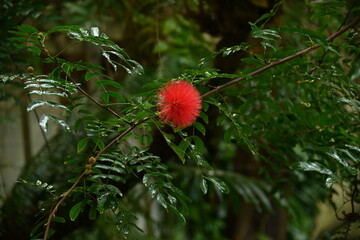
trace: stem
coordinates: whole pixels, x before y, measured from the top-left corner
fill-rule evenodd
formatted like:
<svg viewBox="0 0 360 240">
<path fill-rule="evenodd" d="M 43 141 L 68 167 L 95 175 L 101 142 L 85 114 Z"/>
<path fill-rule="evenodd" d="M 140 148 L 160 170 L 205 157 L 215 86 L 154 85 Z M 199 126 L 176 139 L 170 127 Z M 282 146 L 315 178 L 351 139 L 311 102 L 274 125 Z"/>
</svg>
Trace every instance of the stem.
<svg viewBox="0 0 360 240">
<path fill-rule="evenodd" d="M 74 189 L 79 183 L 82 178 L 88 173 L 88 169 L 85 169 L 83 172 L 76 181 L 71 187 L 62 197 L 56 204 L 52 210 L 48 218 L 46 225 L 46 227 L 43 240 L 47 240 L 52 219 L 54 218 L 57 211 L 59 207 L 66 199 Z"/>
<path fill-rule="evenodd" d="M 355 177 L 354 184 L 354 189 L 351 196 L 351 213 L 354 214 L 355 212 L 355 208 L 354 204 L 357 191 L 358 185 L 357 185 L 358 183 L 356 178 Z"/>
<path fill-rule="evenodd" d="M 145 117 L 144 119 L 140 120 L 140 121 L 133 124 L 127 129 L 122 132 L 119 136 L 114 139 L 101 150 L 96 156 L 96 160 L 105 152 L 114 144 L 117 142 L 127 134 L 130 132 L 139 125 L 146 121 L 150 119 L 150 117 Z"/>
<path fill-rule="evenodd" d="M 52 219 L 54 218 L 57 211 L 60 205 L 68 198 L 70 194 L 75 188 L 79 183 L 83 177 L 87 175 L 89 173 L 89 169 L 87 167 L 82 173 L 66 193 L 62 195 L 61 199 L 58 201 L 54 207 L 49 215 L 46 225 L 46 227 L 44 235 L 43 240 L 47 240 Z M 105 152 L 112 146 L 127 134 L 130 132 L 139 125 L 150 119 L 150 117 L 146 117 L 141 120 L 133 124 L 127 129 L 122 132 L 119 136 L 114 139 L 103 148 L 95 157 L 96 160 Z M 91 163 L 90 161 L 90 166 L 92 166 L 95 162 Z"/>
<path fill-rule="evenodd" d="M 320 43 L 300 51 L 294 54 L 284 58 L 278 61 L 271 63 L 264 67 L 254 71 L 248 74 L 248 76 L 254 76 L 266 71 L 267 70 L 276 66 L 284 63 L 296 58 L 304 55 L 311 51 L 315 50 L 321 46 Z M 200 98 L 204 98 L 225 88 L 236 84 L 241 81 L 246 79 L 246 77 L 241 77 L 233 80 L 217 87 L 205 93 Z M 333 41 L 336 38 L 356 25 L 360 21 L 360 17 L 358 17 L 354 20 L 348 25 L 335 33 L 329 37 L 325 40 L 329 43 Z"/>
</svg>

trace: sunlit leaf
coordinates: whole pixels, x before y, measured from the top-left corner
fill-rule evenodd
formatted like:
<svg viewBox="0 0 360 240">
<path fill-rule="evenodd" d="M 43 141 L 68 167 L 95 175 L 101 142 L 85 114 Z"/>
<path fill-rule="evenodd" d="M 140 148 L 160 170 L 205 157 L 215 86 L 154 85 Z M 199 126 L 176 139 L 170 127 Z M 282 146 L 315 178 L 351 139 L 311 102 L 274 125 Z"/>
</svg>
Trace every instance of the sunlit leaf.
<svg viewBox="0 0 360 240">
<path fill-rule="evenodd" d="M 70 127 L 69 126 L 65 121 L 58 118 L 54 116 L 46 114 L 43 114 L 40 119 L 39 122 L 40 127 L 41 127 L 46 134 L 48 131 L 48 121 L 51 119 L 56 122 L 67 131 L 70 131 Z"/>
<path fill-rule="evenodd" d="M 333 173 L 332 171 L 319 163 L 313 162 L 298 162 L 300 163 L 296 164 L 296 168 L 305 171 L 315 171 L 324 174 L 328 175 L 332 175 Z"/>
<path fill-rule="evenodd" d="M 44 106 L 48 106 L 58 108 L 62 108 L 67 110 L 67 107 L 61 104 L 55 103 L 56 102 L 44 101 L 34 101 L 28 106 L 27 111 L 31 111 L 38 107 Z"/>
<path fill-rule="evenodd" d="M 230 192 L 229 188 L 225 183 L 225 182 L 218 178 L 214 177 L 206 177 L 206 179 L 207 179 L 213 183 L 221 192 L 226 194 Z"/>
<path fill-rule="evenodd" d="M 206 194 L 208 190 L 208 186 L 205 178 L 202 178 L 201 180 L 200 187 L 204 195 L 205 194 Z"/>
</svg>

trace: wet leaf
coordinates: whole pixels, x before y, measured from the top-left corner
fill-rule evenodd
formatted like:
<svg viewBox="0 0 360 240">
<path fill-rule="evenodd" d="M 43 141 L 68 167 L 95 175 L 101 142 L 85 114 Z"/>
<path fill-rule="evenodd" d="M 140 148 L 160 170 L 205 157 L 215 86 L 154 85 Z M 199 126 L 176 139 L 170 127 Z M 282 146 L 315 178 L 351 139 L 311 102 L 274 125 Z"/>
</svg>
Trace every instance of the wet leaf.
<svg viewBox="0 0 360 240">
<path fill-rule="evenodd" d="M 332 175 L 334 173 L 331 170 L 322 165 L 318 163 L 312 162 L 300 162 L 294 166 L 298 169 L 305 171 L 315 171 L 324 174 L 328 175 Z"/>
</svg>

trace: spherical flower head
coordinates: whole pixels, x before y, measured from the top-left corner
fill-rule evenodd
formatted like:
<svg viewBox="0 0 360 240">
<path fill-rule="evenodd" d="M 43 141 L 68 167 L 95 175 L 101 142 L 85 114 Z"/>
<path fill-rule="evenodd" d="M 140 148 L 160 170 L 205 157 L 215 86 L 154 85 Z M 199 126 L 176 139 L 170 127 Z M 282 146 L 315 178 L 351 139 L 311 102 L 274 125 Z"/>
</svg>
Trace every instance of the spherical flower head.
<svg viewBox="0 0 360 240">
<path fill-rule="evenodd" d="M 165 122 L 171 122 L 175 128 L 183 128 L 188 126 L 194 123 L 199 115 L 201 108 L 201 98 L 199 93 L 195 87 L 187 81 L 183 80 L 174 80 L 166 84 L 159 90 L 158 95 L 158 108 L 160 111 L 160 118 Z"/>
</svg>

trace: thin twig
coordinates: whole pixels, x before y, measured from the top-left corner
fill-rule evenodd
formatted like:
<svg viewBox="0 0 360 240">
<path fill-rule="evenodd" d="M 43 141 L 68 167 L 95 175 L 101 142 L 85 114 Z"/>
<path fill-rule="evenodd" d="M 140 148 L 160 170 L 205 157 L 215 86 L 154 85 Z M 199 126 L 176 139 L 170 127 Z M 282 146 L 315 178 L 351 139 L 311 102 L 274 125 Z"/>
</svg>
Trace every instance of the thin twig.
<svg viewBox="0 0 360 240">
<path fill-rule="evenodd" d="M 46 226 L 43 240 L 47 240 L 52 219 L 54 218 L 57 211 L 60 205 L 60 204 L 64 202 L 66 198 L 68 198 L 70 194 L 75 188 L 78 185 L 82 178 L 88 174 L 90 169 L 95 162 L 99 159 L 100 156 L 127 134 L 132 131 L 136 127 L 150 119 L 150 117 L 146 117 L 141 120 L 133 124 L 127 129 L 124 131 L 118 136 L 104 147 L 95 157 L 95 161 L 89 161 L 90 167 L 90 168 L 85 169 L 83 172 L 70 188 L 65 194 L 63 194 L 61 199 L 57 202 L 55 206 L 52 210 L 50 214 L 46 223 Z"/>
<path fill-rule="evenodd" d="M 139 125 L 146 121 L 150 119 L 150 117 L 145 117 L 145 118 L 133 124 L 127 129 L 122 132 L 119 136 L 114 139 L 108 144 L 100 151 L 98 153 L 95 158 L 96 158 L 96 160 L 105 152 L 114 144 L 117 142 L 127 134 L 130 132 Z"/>
<path fill-rule="evenodd" d="M 88 174 L 90 169 L 97 159 L 112 146 L 127 134 L 130 132 L 139 125 L 150 119 L 150 117 L 146 117 L 141 120 L 133 124 L 127 129 L 122 132 L 119 136 L 114 139 L 109 143 L 100 151 L 99 151 L 95 157 L 95 161 L 89 161 L 89 168 L 86 168 L 70 188 L 67 192 L 63 194 L 61 198 L 56 204 L 49 215 L 46 225 L 44 236 L 43 240 L 47 240 L 52 219 L 55 217 L 56 212 L 57 212 L 59 207 L 69 196 L 71 192 L 72 192 L 82 179 L 82 178 Z"/>
<path fill-rule="evenodd" d="M 315 45 L 310 47 L 296 53 L 290 56 L 284 58 L 278 61 L 271 63 L 264 67 L 254 71 L 248 74 L 248 76 L 254 76 L 266 71 L 267 70 L 276 66 L 284 63 L 296 58 L 304 55 L 320 47 L 320 43 Z M 221 90 L 228 87 L 236 84 L 241 81 L 246 79 L 248 77 L 241 77 L 233 80 L 217 87 L 205 93 L 200 98 L 204 98 Z M 333 41 L 333 40 L 341 35 L 348 30 L 356 25 L 360 21 L 360 17 L 358 17 L 354 20 L 348 25 L 327 38 L 327 42 L 329 43 Z"/>
<path fill-rule="evenodd" d="M 52 210 L 48 218 L 44 235 L 44 240 L 47 240 L 52 219 L 54 218 L 57 211 L 59 207 L 66 199 L 74 189 L 79 183 L 82 178 L 88 173 L 88 169 L 85 169 L 83 172 L 76 181 L 66 193 L 62 195 L 62 197 L 56 204 Z"/>
<path fill-rule="evenodd" d="M 354 202 L 357 200 L 355 199 L 358 188 L 357 185 L 358 184 L 357 180 L 358 182 L 357 178 L 355 178 L 354 183 L 354 189 L 351 196 L 351 214 L 354 214 L 355 213 L 355 209 Z"/>
<path fill-rule="evenodd" d="M 83 89 L 82 89 L 71 75 L 67 73 L 60 63 L 58 61 L 56 56 L 52 56 L 49 52 L 45 47 L 44 42 L 44 36 L 41 40 L 40 38 L 41 47 L 42 49 L 51 60 L 55 62 L 58 67 L 63 71 L 79 91 L 89 99 L 102 108 L 103 108 L 108 111 L 112 114 L 118 118 L 122 118 L 123 117 L 108 106 L 101 103 L 94 98 Z M 130 125 L 132 125 L 133 124 L 125 119 L 123 119 L 123 121 Z"/>
</svg>

